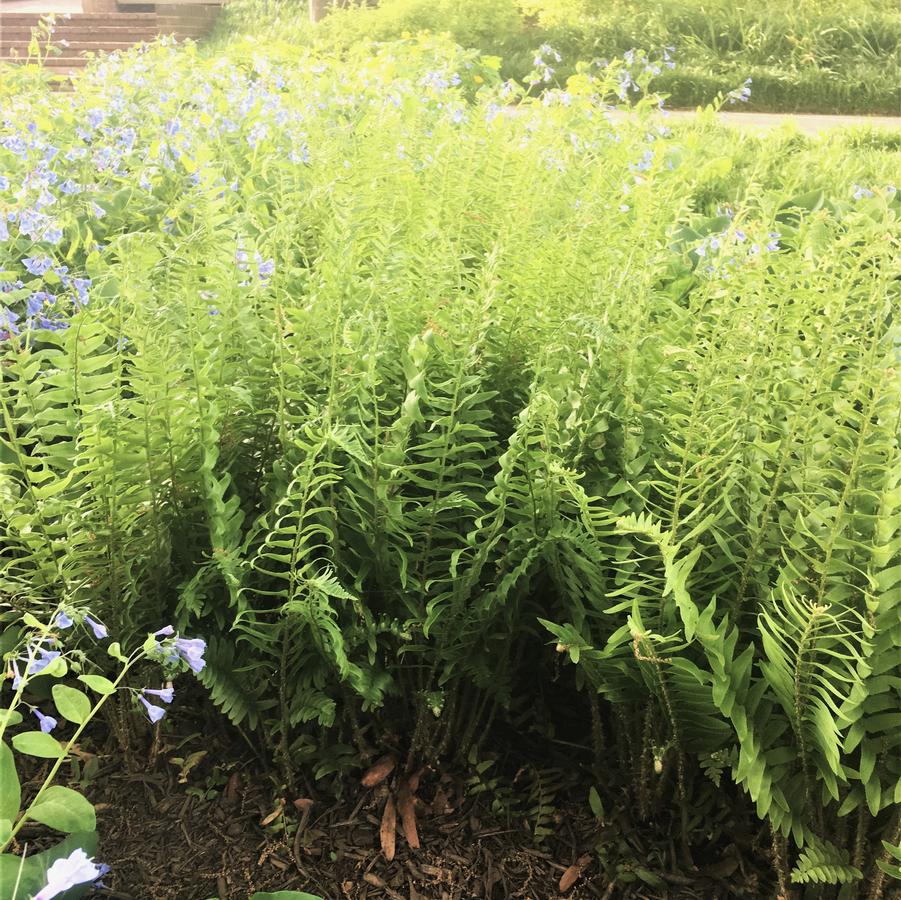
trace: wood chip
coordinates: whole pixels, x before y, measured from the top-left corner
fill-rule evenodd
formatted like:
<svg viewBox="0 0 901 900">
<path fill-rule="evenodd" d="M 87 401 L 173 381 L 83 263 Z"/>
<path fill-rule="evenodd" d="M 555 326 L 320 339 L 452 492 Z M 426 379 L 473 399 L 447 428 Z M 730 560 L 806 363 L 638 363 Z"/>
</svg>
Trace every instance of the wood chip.
<svg viewBox="0 0 901 900">
<path fill-rule="evenodd" d="M 380 840 L 382 852 L 388 862 L 393 861 L 395 855 L 396 841 L 396 808 L 393 796 L 388 796 L 386 802 L 380 828 Z"/>
<path fill-rule="evenodd" d="M 368 788 L 372 788 L 383 782 L 393 770 L 396 764 L 396 760 L 393 756 L 389 755 L 381 758 L 364 774 L 361 780 L 364 787 Z"/>
<path fill-rule="evenodd" d="M 385 881 L 375 874 L 370 872 L 363 875 L 363 881 L 372 886 L 380 889 L 392 900 L 407 900 L 403 896 L 389 886 Z"/>
</svg>

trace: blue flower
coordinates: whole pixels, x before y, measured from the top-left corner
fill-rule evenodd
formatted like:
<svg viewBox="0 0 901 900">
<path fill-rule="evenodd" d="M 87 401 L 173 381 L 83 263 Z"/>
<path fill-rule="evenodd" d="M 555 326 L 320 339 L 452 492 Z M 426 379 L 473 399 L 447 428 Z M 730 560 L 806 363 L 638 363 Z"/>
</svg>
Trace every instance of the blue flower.
<svg viewBox="0 0 901 900">
<path fill-rule="evenodd" d="M 16 324 L 19 315 L 11 309 L 0 307 L 0 324 L 7 333 L 17 335 L 21 332 Z"/>
<path fill-rule="evenodd" d="M 64 320 L 47 318 L 47 316 L 41 316 L 38 320 L 38 327 L 45 330 L 56 331 L 64 330 L 69 327 L 69 323 Z"/>
<path fill-rule="evenodd" d="M 94 201 L 91 201 L 91 205 L 92 211 L 95 217 L 99 219 L 104 217 L 106 214 L 106 210 Z"/>
<path fill-rule="evenodd" d="M 154 705 L 149 702 L 142 696 L 137 699 L 142 703 L 146 710 L 149 720 L 154 724 L 160 721 L 165 716 L 166 712 L 164 708 Z"/>
<path fill-rule="evenodd" d="M 54 245 L 58 245 L 62 239 L 63 235 L 62 229 L 56 225 L 48 225 L 45 229 L 42 235 L 42 239 Z"/>
<path fill-rule="evenodd" d="M 8 189 L 10 183 L 8 177 L 4 176 L 0 176 L 0 191 L 4 191 Z"/>
<path fill-rule="evenodd" d="M 171 686 L 163 689 L 150 689 L 146 688 L 142 689 L 142 694 L 160 698 L 164 703 L 169 704 L 173 701 L 174 695 L 174 690 Z"/>
<path fill-rule="evenodd" d="M 27 257 L 22 260 L 23 265 L 30 274 L 41 277 L 52 267 L 53 262 L 50 258 L 46 257 Z"/>
<path fill-rule="evenodd" d="M 629 169 L 635 171 L 646 171 L 650 169 L 652 164 L 654 155 L 652 150 L 646 149 L 643 154 L 641 159 L 638 163 L 630 164 Z"/>
<path fill-rule="evenodd" d="M 55 204 L 57 198 L 44 187 L 35 201 L 35 207 L 39 209 Z"/>
<path fill-rule="evenodd" d="M 108 631 L 105 625 L 95 620 L 89 615 L 84 615 L 84 621 L 92 630 L 95 636 L 98 640 L 105 639 L 108 635 Z"/>
<path fill-rule="evenodd" d="M 742 102 L 747 102 L 751 95 L 751 90 L 750 86 L 752 82 L 752 78 L 747 78 L 741 87 L 728 93 L 727 96 L 729 103 Z"/>
<path fill-rule="evenodd" d="M 26 674 L 31 675 L 37 675 L 49 666 L 53 662 L 61 656 L 61 651 L 48 650 L 40 646 L 37 651 L 39 656 L 32 660 L 29 664 L 26 670 Z"/>
<path fill-rule="evenodd" d="M 174 629 L 172 625 L 167 625 L 155 632 L 154 631 L 154 636 L 170 636 L 174 633 Z"/>
<path fill-rule="evenodd" d="M 58 723 L 58 720 L 50 716 L 44 715 L 38 708 L 33 708 L 32 711 L 38 719 L 40 723 L 40 730 L 44 733 L 51 733 Z"/>
<path fill-rule="evenodd" d="M 767 233 L 770 239 L 766 244 L 766 249 L 771 252 L 776 251 L 780 249 L 779 239 L 782 235 L 777 231 Z"/>
<path fill-rule="evenodd" d="M 18 690 L 22 683 L 22 676 L 19 670 L 18 664 L 18 660 L 14 659 L 11 662 L 11 669 L 14 677 L 11 686 L 13 691 L 18 691 Z"/>
<path fill-rule="evenodd" d="M 33 292 L 29 297 L 26 303 L 26 313 L 28 317 L 33 317 L 39 314 L 46 304 L 52 304 L 55 299 L 55 297 L 47 292 L 40 291 L 38 292 Z"/>
<path fill-rule="evenodd" d="M 7 224 L 5 218 L 0 217 L 0 241 L 5 241 L 9 240 L 9 233 Z"/>
<path fill-rule="evenodd" d="M 176 652 L 189 666 L 193 672 L 198 673 L 203 669 L 206 663 L 203 657 L 206 648 L 206 644 L 204 640 L 199 638 L 193 639 L 177 638 L 175 641 L 175 648 Z"/>
<path fill-rule="evenodd" d="M 89 301 L 88 290 L 93 282 L 88 278 L 79 278 L 77 277 L 72 279 L 72 287 L 75 292 L 75 298 L 82 306 L 86 306 Z"/>
<path fill-rule="evenodd" d="M 873 197 L 874 195 L 873 191 L 856 184 L 852 186 L 855 188 L 853 195 L 854 199 L 857 200 Z"/>
<path fill-rule="evenodd" d="M 87 855 L 83 849 L 76 849 L 67 857 L 56 860 L 47 871 L 47 884 L 34 896 L 33 900 L 50 900 L 76 886 L 96 881 L 109 871 L 108 866 L 95 864 Z"/>
<path fill-rule="evenodd" d="M 89 125 L 92 129 L 98 128 L 104 121 L 106 117 L 106 113 L 103 109 L 96 109 L 89 110 L 86 117 Z"/>
<path fill-rule="evenodd" d="M 274 273 L 275 267 L 274 259 L 263 260 L 260 254 L 256 252 L 255 259 L 258 267 L 258 271 L 260 278 L 267 279 Z"/>
<path fill-rule="evenodd" d="M 54 627 L 61 629 L 67 629 L 73 625 L 73 620 L 68 616 L 64 610 L 60 610 L 56 616 L 53 623 Z"/>
<path fill-rule="evenodd" d="M 81 185 L 71 179 L 66 179 L 60 186 L 60 191 L 65 194 L 72 195 L 80 193 L 83 189 Z"/>
</svg>

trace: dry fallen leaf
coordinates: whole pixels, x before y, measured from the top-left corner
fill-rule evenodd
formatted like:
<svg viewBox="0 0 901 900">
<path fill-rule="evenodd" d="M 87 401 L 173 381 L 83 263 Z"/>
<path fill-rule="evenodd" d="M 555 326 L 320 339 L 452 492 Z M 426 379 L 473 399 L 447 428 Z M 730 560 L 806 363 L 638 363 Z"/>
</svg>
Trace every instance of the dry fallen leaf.
<svg viewBox="0 0 901 900">
<path fill-rule="evenodd" d="M 411 794 L 415 794 L 418 790 L 422 776 L 425 770 L 421 768 L 408 778 L 409 789 Z"/>
<path fill-rule="evenodd" d="M 378 760 L 362 777 L 362 783 L 364 787 L 371 788 L 376 786 L 385 780 L 394 768 L 396 764 L 396 759 L 392 756 L 388 755 Z"/>
<path fill-rule="evenodd" d="M 592 859 L 592 855 L 584 855 L 577 860 L 577 862 L 567 868 L 560 879 L 558 887 L 561 892 L 566 892 L 571 888 L 582 875 L 584 870 Z"/>
<path fill-rule="evenodd" d="M 222 794 L 221 800 L 223 805 L 227 806 L 231 806 L 236 804 L 238 800 L 238 793 L 241 786 L 241 777 L 239 773 L 235 772 L 230 777 Z"/>
<path fill-rule="evenodd" d="M 398 810 L 401 817 L 403 833 L 408 844 L 412 849 L 420 849 L 420 844 L 418 834 L 414 804 L 414 800 L 409 783 L 405 781 L 400 786 L 398 793 Z"/>
<path fill-rule="evenodd" d="M 282 815 L 284 811 L 284 801 L 280 800 L 275 810 L 265 817 L 260 823 L 261 826 L 266 826 L 272 823 Z"/>
<path fill-rule="evenodd" d="M 396 809 L 393 796 L 389 795 L 387 799 L 380 828 L 380 840 L 383 853 L 388 862 L 393 861 L 395 855 L 396 833 Z"/>
</svg>

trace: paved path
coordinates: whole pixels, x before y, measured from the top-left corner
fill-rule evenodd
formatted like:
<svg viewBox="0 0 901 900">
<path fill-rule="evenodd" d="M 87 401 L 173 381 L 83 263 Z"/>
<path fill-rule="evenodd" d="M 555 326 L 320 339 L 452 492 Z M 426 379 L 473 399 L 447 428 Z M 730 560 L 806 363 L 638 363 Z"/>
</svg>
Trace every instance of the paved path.
<svg viewBox="0 0 901 900">
<path fill-rule="evenodd" d="M 881 128 L 901 130 L 901 115 L 892 117 L 884 116 L 800 114 L 780 114 L 745 112 L 720 112 L 717 117 L 725 124 L 752 131 L 770 131 L 776 129 L 789 122 L 794 123 L 803 134 L 814 135 L 832 129 L 853 126 L 871 126 Z M 697 113 L 692 110 L 669 110 L 664 116 L 671 121 L 690 121 Z"/>
</svg>

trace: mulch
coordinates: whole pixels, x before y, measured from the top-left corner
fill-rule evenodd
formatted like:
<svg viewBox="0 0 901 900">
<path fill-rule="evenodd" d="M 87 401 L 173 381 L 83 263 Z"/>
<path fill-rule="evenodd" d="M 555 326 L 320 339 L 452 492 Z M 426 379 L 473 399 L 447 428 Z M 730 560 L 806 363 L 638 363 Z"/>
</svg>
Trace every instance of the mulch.
<svg viewBox="0 0 901 900">
<path fill-rule="evenodd" d="M 753 866 L 711 850 L 710 859 L 695 859 L 693 871 L 656 871 L 664 887 L 652 887 L 640 881 L 619 885 L 603 875 L 597 847 L 615 846 L 629 830 L 635 833 L 634 848 L 644 848 L 640 831 L 624 813 L 603 827 L 591 816 L 586 803 L 564 805 L 554 814 L 552 833 L 537 844 L 527 821 L 500 821 L 485 794 L 472 797 L 463 775 L 429 772 L 412 782 L 394 772 L 340 780 L 342 798 L 301 796 L 277 802 L 273 778 L 249 764 L 233 766 L 224 784 L 221 765 L 210 763 L 211 752 L 185 776 L 163 753 L 150 771 L 107 770 L 86 793 L 97 806 L 101 860 L 112 867 L 98 896 L 114 900 L 246 900 L 253 891 L 300 890 L 331 900 L 443 900 L 529 898 L 548 900 L 555 898 L 696 898 L 757 897 L 769 895 L 759 877 L 766 863 Z M 188 759 L 186 748 L 168 758 Z M 394 815 L 384 813 L 390 799 Z"/>
</svg>

